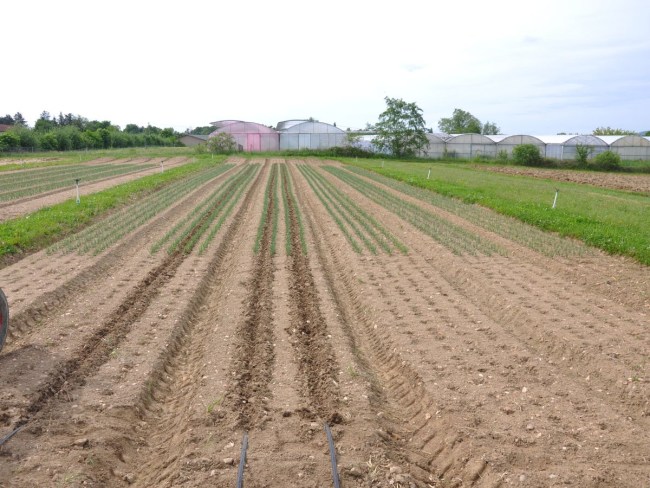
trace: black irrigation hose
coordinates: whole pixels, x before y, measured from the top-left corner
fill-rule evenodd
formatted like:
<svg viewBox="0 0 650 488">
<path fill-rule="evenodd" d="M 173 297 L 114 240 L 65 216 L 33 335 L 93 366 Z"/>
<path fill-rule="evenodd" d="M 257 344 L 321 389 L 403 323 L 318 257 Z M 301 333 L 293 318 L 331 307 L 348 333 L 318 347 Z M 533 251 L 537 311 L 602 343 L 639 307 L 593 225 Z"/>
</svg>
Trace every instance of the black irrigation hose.
<svg viewBox="0 0 650 488">
<path fill-rule="evenodd" d="M 238 468 L 237 481 L 236 488 L 243 488 L 243 479 L 244 469 L 246 461 L 246 455 L 248 444 L 248 437 L 247 432 L 244 432 L 242 442 L 239 467 Z"/>
<path fill-rule="evenodd" d="M 340 488 L 340 483 L 337 466 L 336 453 L 333 439 L 331 431 L 329 426 L 326 422 L 324 425 L 329 445 L 330 457 L 331 460 L 332 474 L 334 485 L 335 488 Z"/>
<path fill-rule="evenodd" d="M 0 446 L 2 446 L 8 441 L 22 429 L 24 425 L 21 425 L 12 431 L 12 432 L 1 439 L 0 440 Z"/>
</svg>

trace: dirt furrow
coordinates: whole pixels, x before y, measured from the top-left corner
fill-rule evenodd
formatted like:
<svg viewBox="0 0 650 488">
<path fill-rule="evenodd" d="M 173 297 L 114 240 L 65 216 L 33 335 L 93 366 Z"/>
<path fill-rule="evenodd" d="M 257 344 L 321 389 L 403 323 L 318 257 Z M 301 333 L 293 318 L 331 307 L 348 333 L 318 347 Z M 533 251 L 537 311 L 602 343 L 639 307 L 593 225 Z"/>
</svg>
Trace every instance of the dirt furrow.
<svg viewBox="0 0 650 488">
<path fill-rule="evenodd" d="M 300 227 L 294 201 L 290 194 L 288 182 L 283 180 L 282 190 L 285 194 L 290 222 L 290 236 L 293 251 L 289 259 L 290 275 L 290 299 L 292 304 L 290 334 L 296 353 L 304 390 L 314 410 L 320 418 L 330 423 L 340 423 L 341 419 L 338 410 L 338 390 L 336 383 L 338 367 L 328 336 L 327 326 L 320 309 L 318 292 L 309 267 L 308 255 L 302 252 L 300 237 Z"/>
<path fill-rule="evenodd" d="M 274 266 L 271 245 L 274 229 L 274 210 L 278 204 L 275 191 L 278 176 L 277 165 L 271 167 L 268 186 L 272 190 L 268 191 L 259 251 L 256 258 L 254 274 L 249 285 L 250 293 L 247 305 L 246 318 L 239 328 L 238 338 L 240 342 L 238 346 L 233 366 L 234 376 L 233 391 L 227 396 L 227 401 L 234 411 L 238 411 L 238 419 L 241 427 L 248 430 L 265 420 L 266 412 L 265 404 L 269 395 L 268 384 L 271 378 L 274 355 L 273 344 L 274 340 L 273 327 L 273 292 Z"/>
</svg>

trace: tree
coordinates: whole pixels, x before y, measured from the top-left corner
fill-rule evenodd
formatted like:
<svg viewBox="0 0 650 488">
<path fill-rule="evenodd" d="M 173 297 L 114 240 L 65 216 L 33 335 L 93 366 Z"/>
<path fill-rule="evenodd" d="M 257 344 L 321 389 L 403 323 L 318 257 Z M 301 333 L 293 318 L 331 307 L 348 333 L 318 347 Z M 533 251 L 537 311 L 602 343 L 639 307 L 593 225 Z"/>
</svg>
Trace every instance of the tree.
<svg viewBox="0 0 650 488">
<path fill-rule="evenodd" d="M 217 153 L 226 154 L 234 152 L 237 150 L 237 144 L 233 136 L 229 133 L 224 132 L 220 132 L 215 135 L 208 140 L 207 144 L 208 150 L 212 153 Z"/>
<path fill-rule="evenodd" d="M 381 151 L 387 150 L 392 154 L 398 157 L 413 156 L 428 145 L 424 120 L 422 116 L 422 110 L 414 103 L 408 103 L 400 99 L 385 97 L 387 109 L 379 115 L 379 120 L 375 126 L 377 136 L 374 141 L 374 145 Z"/>
<path fill-rule="evenodd" d="M 470 113 L 460 109 L 456 109 L 455 108 L 451 118 L 441 118 L 438 124 L 439 131 L 449 134 L 456 134 L 473 133 L 480 134 L 482 131 L 482 125 L 479 119 L 478 119 Z M 493 124 L 495 128 L 498 128 Z"/>
<path fill-rule="evenodd" d="M 500 133 L 501 129 L 495 123 L 487 121 L 483 126 L 482 131 L 481 133 L 485 135 L 495 135 Z"/>
<path fill-rule="evenodd" d="M 637 132 L 633 131 L 626 130 L 618 128 L 604 127 L 598 127 L 591 133 L 594 135 L 615 135 L 619 136 L 630 135 L 637 135 Z"/>
<path fill-rule="evenodd" d="M 196 127 L 190 131 L 189 130 L 189 134 L 198 135 L 208 135 L 216 130 L 215 126 L 210 125 L 208 126 L 204 126 Z"/>
<path fill-rule="evenodd" d="M 0 117 L 0 124 L 9 125 L 13 125 L 15 122 L 14 118 L 9 114 L 7 114 L 3 117 Z"/>
<path fill-rule="evenodd" d="M 17 111 L 15 116 L 14 114 L 14 125 L 17 125 L 21 127 L 27 127 L 27 122 L 23 116 L 24 115 Z"/>
</svg>

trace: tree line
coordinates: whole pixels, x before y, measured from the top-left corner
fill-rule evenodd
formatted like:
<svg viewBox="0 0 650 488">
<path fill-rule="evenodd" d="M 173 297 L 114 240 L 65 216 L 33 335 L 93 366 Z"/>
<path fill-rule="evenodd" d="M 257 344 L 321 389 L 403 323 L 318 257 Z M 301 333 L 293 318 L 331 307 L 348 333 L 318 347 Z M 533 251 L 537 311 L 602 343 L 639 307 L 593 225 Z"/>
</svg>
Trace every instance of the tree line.
<svg viewBox="0 0 650 488">
<path fill-rule="evenodd" d="M 80 115 L 58 113 L 58 116 L 53 116 L 45 110 L 34 123 L 34 128 L 30 127 L 20 112 L 12 116 L 8 114 L 0 118 L 0 124 L 9 125 L 9 129 L 4 132 L 0 133 L 0 150 L 5 152 L 27 150 L 57 151 L 157 146 L 180 146 L 179 138 L 182 134 L 177 133 L 173 128 L 160 128 L 149 125 L 145 127 L 134 124 L 127 124 L 123 129 L 109 121 L 90 120 Z"/>
</svg>

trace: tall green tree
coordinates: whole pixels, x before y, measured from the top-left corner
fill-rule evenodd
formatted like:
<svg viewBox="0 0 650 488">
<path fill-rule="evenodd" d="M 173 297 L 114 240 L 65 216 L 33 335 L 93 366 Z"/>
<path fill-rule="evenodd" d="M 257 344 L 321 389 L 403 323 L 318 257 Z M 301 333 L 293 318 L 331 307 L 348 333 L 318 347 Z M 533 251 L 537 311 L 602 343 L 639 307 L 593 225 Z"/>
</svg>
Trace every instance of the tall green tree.
<svg viewBox="0 0 650 488">
<path fill-rule="evenodd" d="M 473 133 L 480 134 L 483 128 L 480 120 L 470 113 L 461 109 L 456 108 L 453 112 L 452 116 L 448 118 L 441 118 L 438 123 L 439 130 L 448 134 L 460 134 Z"/>
<path fill-rule="evenodd" d="M 13 116 L 14 120 L 14 125 L 18 126 L 25 127 L 27 126 L 27 122 L 24 118 L 22 114 L 18 112 Z"/>
<path fill-rule="evenodd" d="M 426 135 L 425 121 L 422 116 L 422 110 L 414 103 L 407 103 L 401 99 L 385 97 L 386 105 L 386 110 L 380 114 L 378 123 L 374 126 L 377 133 L 374 144 L 379 150 L 386 150 L 398 157 L 407 157 L 415 155 L 429 144 Z"/>
<path fill-rule="evenodd" d="M 500 134 L 501 130 L 497 125 L 498 124 L 488 121 L 483 125 L 481 133 L 485 135 L 495 135 Z"/>
</svg>

